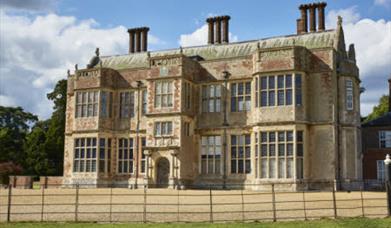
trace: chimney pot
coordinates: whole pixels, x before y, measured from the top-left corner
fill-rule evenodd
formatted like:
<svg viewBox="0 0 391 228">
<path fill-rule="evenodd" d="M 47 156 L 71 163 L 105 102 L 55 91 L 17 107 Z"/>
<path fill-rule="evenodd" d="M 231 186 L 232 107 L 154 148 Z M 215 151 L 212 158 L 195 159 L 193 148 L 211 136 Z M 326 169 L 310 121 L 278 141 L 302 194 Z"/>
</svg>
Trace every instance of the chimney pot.
<svg viewBox="0 0 391 228">
<path fill-rule="evenodd" d="M 208 44 L 213 44 L 214 42 L 214 18 L 207 18 L 206 22 L 208 23 Z"/>
<path fill-rule="evenodd" d="M 221 42 L 221 19 L 220 17 L 216 17 L 214 23 L 215 21 L 214 25 L 215 23 L 215 32 L 216 36 L 215 39 L 215 43 L 216 43 L 220 44 Z"/>
<path fill-rule="evenodd" d="M 222 23 L 222 42 L 224 43 L 228 43 L 229 41 L 229 24 L 230 16 L 226 15 L 221 17 Z"/>
<path fill-rule="evenodd" d="M 316 19 L 315 14 L 316 4 L 309 4 L 309 11 L 310 15 L 309 18 L 310 32 L 315 32 L 316 30 Z"/>
</svg>

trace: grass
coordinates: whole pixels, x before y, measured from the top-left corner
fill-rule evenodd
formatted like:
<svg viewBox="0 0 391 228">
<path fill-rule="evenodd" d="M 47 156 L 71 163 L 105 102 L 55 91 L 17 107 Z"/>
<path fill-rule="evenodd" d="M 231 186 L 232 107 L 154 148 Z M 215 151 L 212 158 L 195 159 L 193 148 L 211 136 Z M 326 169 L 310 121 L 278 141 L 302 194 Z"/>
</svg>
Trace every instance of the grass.
<svg viewBox="0 0 391 228">
<path fill-rule="evenodd" d="M 298 221 L 280 222 L 244 223 L 222 223 L 218 224 L 198 223 L 166 223 L 152 224 L 130 223 L 117 223 L 113 224 L 103 223 L 0 223 L 0 228 L 31 228 L 35 227 L 50 228 L 68 228 L 72 227 L 79 228 L 88 228 L 92 227 L 105 228 L 123 228 L 127 227 L 138 228 L 150 228 L 155 227 L 164 228 L 199 227 L 222 228 L 240 227 L 247 228 L 257 227 L 276 228 L 298 228 L 296 227 L 305 228 L 310 228 L 314 227 L 319 228 L 339 227 L 364 228 L 387 228 L 391 227 L 391 218 L 378 219 L 360 218 L 351 218 L 347 219 L 339 219 L 335 220 L 329 219 L 325 219 L 309 221 Z"/>
</svg>

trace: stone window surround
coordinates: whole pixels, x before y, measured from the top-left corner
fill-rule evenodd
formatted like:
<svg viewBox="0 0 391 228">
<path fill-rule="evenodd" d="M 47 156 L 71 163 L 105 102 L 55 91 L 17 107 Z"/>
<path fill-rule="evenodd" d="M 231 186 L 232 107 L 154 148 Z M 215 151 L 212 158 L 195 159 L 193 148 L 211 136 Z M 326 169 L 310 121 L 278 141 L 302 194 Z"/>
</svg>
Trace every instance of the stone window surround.
<svg viewBox="0 0 391 228">
<path fill-rule="evenodd" d="M 231 164 L 230 168 L 230 174 L 249 174 L 252 172 L 251 167 L 251 160 L 252 156 L 251 149 L 251 134 L 231 134 L 230 137 L 231 141 L 230 148 L 230 154 L 229 152 Z M 234 158 L 232 155 L 232 151 L 235 147 L 236 155 Z M 239 166 L 240 168 L 240 163 L 242 163 L 242 169 L 240 172 Z M 232 165 L 234 161 L 236 163 L 234 168 Z M 240 156 L 240 152 L 242 149 L 242 156 Z M 234 137 L 235 139 L 235 145 L 233 142 Z M 249 143 L 246 142 L 248 137 Z M 247 149 L 249 153 L 247 156 Z"/>
<path fill-rule="evenodd" d="M 184 108 L 186 109 L 190 109 L 192 105 L 192 87 L 193 89 L 192 83 L 186 80 L 183 80 L 183 84 L 184 98 Z"/>
<path fill-rule="evenodd" d="M 100 90 L 94 90 L 80 90 L 75 92 L 75 118 L 82 118 L 95 117 L 99 115 L 99 107 Z M 92 96 L 92 100 L 90 100 L 91 95 L 89 94 L 93 94 Z M 90 106 L 91 108 L 91 112 L 92 114 L 90 116 Z M 83 96 L 85 96 L 85 100 L 84 101 Z"/>
<path fill-rule="evenodd" d="M 255 75 L 254 74 L 255 79 L 253 79 L 254 85 L 254 93 L 255 99 L 254 103 L 256 108 L 272 108 L 282 106 L 303 106 L 304 102 L 303 97 L 304 99 L 304 93 L 303 95 L 304 90 L 305 78 L 305 72 L 299 71 L 284 71 L 282 72 L 259 73 Z M 267 106 L 261 106 L 261 95 L 262 97 L 261 90 L 261 78 L 263 77 L 274 76 L 276 77 L 275 82 L 275 90 L 276 91 L 278 90 L 277 86 L 278 78 L 277 80 L 278 75 L 292 75 L 292 84 L 291 88 L 292 92 L 291 96 L 292 101 L 290 105 L 285 105 L 286 93 L 284 93 L 284 105 L 278 105 L 278 94 L 275 92 L 274 99 L 274 101 L 275 101 L 273 106 L 265 105 Z M 297 88 L 296 83 L 296 75 L 300 76 L 301 80 L 301 84 L 300 88 Z M 301 99 L 300 103 L 297 103 L 296 98 L 297 100 L 297 94 L 296 94 L 299 90 L 301 93 Z M 269 96 L 267 96 L 267 105 L 269 102 Z"/>
<path fill-rule="evenodd" d="M 200 136 L 200 150 L 199 148 L 200 153 L 199 174 L 204 175 L 220 175 L 221 173 L 222 159 L 222 136 L 217 134 L 215 135 L 204 135 Z M 220 144 L 216 144 L 216 140 L 217 136 L 219 138 Z M 213 143 L 209 144 L 210 137 L 211 138 L 213 138 Z M 213 168 L 212 172 L 210 172 L 209 168 L 210 164 Z M 211 149 L 213 150 L 213 154 L 209 154 L 210 150 Z M 217 161 L 219 163 L 216 165 Z M 205 165 L 202 164 L 205 162 Z M 202 168 L 205 167 L 205 169 Z M 205 156 L 204 158 L 202 157 Z M 211 161 L 209 160 L 212 159 Z"/>
<path fill-rule="evenodd" d="M 239 81 L 233 81 L 229 83 L 230 89 L 229 87 L 230 93 L 230 111 L 233 112 L 242 112 L 251 111 L 252 93 L 252 81 L 250 80 L 241 80 Z M 239 95 L 239 84 L 243 85 L 243 93 Z M 233 92 L 233 88 L 235 84 L 236 89 L 236 93 L 234 95 Z M 240 107 L 239 102 L 240 97 L 241 99 L 242 97 L 242 107 Z M 234 98 L 235 100 L 235 107 L 232 106 L 232 102 Z M 248 87 L 249 89 L 249 93 L 246 93 L 247 89 Z M 246 103 L 249 102 L 249 105 Z M 246 99 L 250 98 L 249 99 L 249 100 Z"/>
<path fill-rule="evenodd" d="M 201 105 L 200 105 L 202 114 L 203 113 L 220 113 L 222 110 L 223 89 L 223 84 L 220 82 L 217 83 L 215 81 L 214 83 L 202 84 L 200 86 L 200 91 L 201 95 L 200 97 L 201 101 Z M 213 96 L 210 96 L 210 87 L 214 85 Z M 213 104 L 213 111 L 211 111 L 210 104 L 211 101 Z M 220 90 L 216 90 L 216 89 L 218 85 L 219 89 Z"/>
<path fill-rule="evenodd" d="M 305 140 L 305 130 L 300 129 L 285 128 L 287 129 L 265 130 L 261 129 L 254 132 L 258 137 L 258 143 L 259 144 L 255 143 L 255 149 L 258 144 L 258 152 L 254 152 L 256 156 L 258 153 L 259 161 L 254 165 L 259 166 L 254 169 L 259 171 L 254 175 L 261 180 L 283 180 L 298 179 L 302 179 L 304 174 L 304 160 L 305 144 L 304 146 Z M 278 158 L 278 132 L 288 132 L 293 131 L 293 137 L 292 141 L 293 147 L 293 156 L 291 157 L 293 160 L 292 173 L 291 177 L 286 177 L 279 176 Z M 275 177 L 271 178 L 269 174 L 269 156 L 264 156 L 267 158 L 262 158 L 262 143 L 263 145 L 261 132 L 275 132 L 275 157 L 274 155 L 275 161 Z M 262 171 L 262 159 L 266 159 L 266 176 L 263 176 Z M 287 147 L 285 142 L 285 173 L 287 176 L 287 158 L 290 156 L 287 156 Z M 302 156 L 297 156 L 297 146 L 302 144 Z M 302 132 L 302 141 L 298 141 L 297 136 L 298 132 Z M 287 139 L 287 133 L 285 133 L 285 139 Z M 267 144 L 268 146 L 269 139 L 268 137 Z M 301 166 L 298 165 L 299 161 Z M 255 156 L 255 161 L 257 160 Z M 301 170 L 297 170 L 301 168 Z"/>
<path fill-rule="evenodd" d="M 173 127 L 173 121 L 155 121 L 153 126 L 154 126 L 153 130 L 154 134 L 154 137 L 157 138 L 172 137 L 173 135 L 174 130 Z M 158 132 L 158 128 L 157 128 L 160 124 L 160 133 Z M 163 135 L 163 127 L 164 125 L 165 132 Z"/>
<path fill-rule="evenodd" d="M 119 92 L 118 90 L 119 106 L 119 118 L 130 118 L 135 116 L 135 112 L 136 108 L 135 109 L 136 103 L 136 91 L 134 90 L 120 90 Z M 124 97 L 125 99 L 127 94 L 129 95 L 128 99 L 123 100 Z M 126 111 L 125 106 L 128 106 L 127 113 Z"/>
<path fill-rule="evenodd" d="M 73 139 L 74 144 L 73 151 L 73 168 L 72 166 L 73 173 L 93 173 L 97 172 L 98 168 L 97 166 L 98 154 L 98 144 L 97 142 L 98 138 L 96 137 L 78 137 Z M 88 146 L 88 141 L 90 142 Z M 86 165 L 89 163 L 91 165 Z M 89 157 L 86 155 L 90 155 Z"/>
<path fill-rule="evenodd" d="M 158 80 L 154 82 L 154 107 L 157 108 L 168 108 L 173 107 L 173 97 L 175 88 L 174 81 L 175 80 L 170 80 L 164 79 L 162 80 Z M 164 84 L 167 84 L 167 90 L 163 92 L 164 88 Z M 162 104 L 164 100 L 166 100 L 166 104 Z M 157 92 L 159 88 L 160 92 Z"/>
</svg>

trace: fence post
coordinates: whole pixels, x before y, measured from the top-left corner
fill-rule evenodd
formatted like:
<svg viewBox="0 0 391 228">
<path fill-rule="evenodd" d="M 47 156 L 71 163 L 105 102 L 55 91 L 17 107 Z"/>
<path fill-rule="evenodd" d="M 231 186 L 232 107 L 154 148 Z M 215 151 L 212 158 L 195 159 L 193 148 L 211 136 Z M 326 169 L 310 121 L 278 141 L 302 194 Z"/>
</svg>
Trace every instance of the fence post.
<svg viewBox="0 0 391 228">
<path fill-rule="evenodd" d="M 362 216 L 365 217 L 364 206 L 364 201 L 363 196 L 362 185 L 360 188 L 361 201 L 362 211 Z"/>
<path fill-rule="evenodd" d="M 42 198 L 41 205 L 41 223 L 43 220 L 44 208 L 45 190 L 46 184 L 44 187 L 40 187 L 42 188 L 41 197 Z"/>
<path fill-rule="evenodd" d="M 112 221 L 112 191 L 113 187 L 111 183 L 110 188 L 110 202 L 109 200 L 110 204 L 109 212 L 110 214 L 109 213 L 110 221 L 111 223 Z"/>
<path fill-rule="evenodd" d="M 388 216 L 391 216 L 391 161 L 389 153 L 388 155 L 387 153 L 386 158 L 384 161 L 385 165 L 384 173 L 385 171 L 385 184 L 387 195 L 387 204 Z"/>
<path fill-rule="evenodd" d="M 147 196 L 147 189 L 145 184 L 144 187 L 144 197 L 143 212 L 143 223 L 146 223 L 146 212 Z"/>
<path fill-rule="evenodd" d="M 306 209 L 305 193 L 305 192 L 303 189 L 302 193 L 303 205 L 304 215 L 304 219 L 307 220 Z"/>
<path fill-rule="evenodd" d="M 8 198 L 7 213 L 7 222 L 10 222 L 11 218 L 11 204 L 12 200 L 11 202 L 12 194 L 12 184 L 9 184 L 8 189 Z"/>
<path fill-rule="evenodd" d="M 243 189 L 241 189 L 241 198 L 242 212 L 242 221 L 246 220 L 245 219 L 244 210 L 244 202 Z"/>
<path fill-rule="evenodd" d="M 181 221 L 180 220 L 180 199 L 179 195 L 180 197 L 179 188 L 177 188 L 177 222 Z"/>
<path fill-rule="evenodd" d="M 335 188 L 333 183 L 332 185 L 332 191 L 333 203 L 334 217 L 336 220 L 337 216 L 337 210 L 336 201 Z"/>
<path fill-rule="evenodd" d="M 79 184 L 76 184 L 76 189 L 75 204 L 75 220 L 77 223 L 78 219 L 78 214 L 79 198 Z"/>
<path fill-rule="evenodd" d="M 273 217 L 273 222 L 276 222 L 276 210 L 275 193 L 274 184 L 272 184 L 272 201 Z"/>
<path fill-rule="evenodd" d="M 210 186 L 210 222 L 213 223 L 213 214 L 212 199 L 212 190 Z"/>
</svg>

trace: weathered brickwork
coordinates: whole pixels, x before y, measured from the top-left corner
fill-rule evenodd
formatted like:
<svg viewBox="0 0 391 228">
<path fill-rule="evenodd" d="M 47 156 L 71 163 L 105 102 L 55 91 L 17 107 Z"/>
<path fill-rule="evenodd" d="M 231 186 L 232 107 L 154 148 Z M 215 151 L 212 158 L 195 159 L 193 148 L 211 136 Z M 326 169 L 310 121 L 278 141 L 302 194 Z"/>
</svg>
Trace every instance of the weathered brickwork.
<svg viewBox="0 0 391 228">
<path fill-rule="evenodd" d="M 91 68 L 79 70 L 68 77 L 68 86 L 64 172 L 64 183 L 88 183 L 94 186 L 110 184 L 134 187 L 138 185 L 163 186 L 170 185 L 180 187 L 195 185 L 240 183 L 293 182 L 288 189 L 295 190 L 303 180 L 324 180 L 361 179 L 359 102 L 360 82 L 355 59 L 349 59 L 345 46 L 341 20 L 336 29 L 309 33 L 302 31 L 297 35 L 237 43 L 211 43 L 206 46 L 183 48 L 165 51 L 147 52 L 134 52 L 121 56 L 100 57 L 99 64 Z M 96 116 L 76 117 L 76 93 L 90 90 L 99 91 L 98 112 Z M 94 168 L 74 167 L 80 156 L 75 140 L 96 137 L 96 155 L 89 155 L 95 162 Z M 127 106 L 123 92 L 130 92 L 134 94 L 129 103 L 132 114 L 125 118 L 120 116 Z M 348 98 L 347 85 L 352 82 L 352 99 Z M 132 139 L 131 145 L 124 146 L 122 139 Z M 100 139 L 111 139 L 110 145 L 104 143 L 100 146 Z M 132 152 L 125 155 L 122 149 L 127 146 Z M 112 98 L 103 98 L 102 91 L 108 92 Z M 109 110 L 110 114 L 103 116 L 102 110 Z M 101 159 L 110 147 L 110 154 Z M 133 166 L 125 173 L 120 171 L 127 168 Z M 124 166 L 123 159 L 130 161 Z"/>
</svg>

